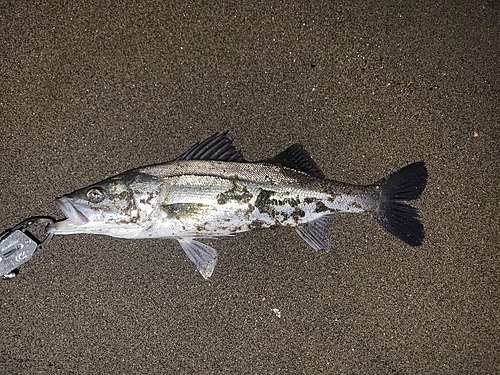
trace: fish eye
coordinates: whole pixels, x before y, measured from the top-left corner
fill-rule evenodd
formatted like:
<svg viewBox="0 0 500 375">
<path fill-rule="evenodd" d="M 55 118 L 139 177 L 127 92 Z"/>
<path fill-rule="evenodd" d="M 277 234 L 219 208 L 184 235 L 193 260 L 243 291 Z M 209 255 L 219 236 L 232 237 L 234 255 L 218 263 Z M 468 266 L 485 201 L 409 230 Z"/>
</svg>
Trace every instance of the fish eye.
<svg viewBox="0 0 500 375">
<path fill-rule="evenodd" d="M 105 194 L 103 190 L 97 187 L 95 187 L 89 189 L 86 194 L 88 200 L 93 203 L 97 203 L 101 202 L 104 198 Z"/>
</svg>

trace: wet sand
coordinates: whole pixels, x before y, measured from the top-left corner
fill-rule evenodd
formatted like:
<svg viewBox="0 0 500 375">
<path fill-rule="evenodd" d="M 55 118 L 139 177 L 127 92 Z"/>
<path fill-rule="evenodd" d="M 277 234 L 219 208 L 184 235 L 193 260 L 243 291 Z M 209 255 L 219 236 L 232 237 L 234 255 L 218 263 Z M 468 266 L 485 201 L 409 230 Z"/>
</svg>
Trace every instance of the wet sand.
<svg viewBox="0 0 500 375">
<path fill-rule="evenodd" d="M 285 5 L 279 2 L 202 6 L 160 1 L 125 6 L 19 1 L 0 6 L 0 122 L 0 187 L 0 232 L 35 214 L 62 218 L 53 198 L 131 168 L 171 160 L 194 143 L 225 129 L 249 161 L 274 155 L 292 143 L 302 142 L 329 178 L 357 184 L 369 184 L 414 161 L 426 161 L 430 177 L 422 198 L 416 203 L 427 232 L 423 246 L 414 249 L 393 238 L 368 217 L 339 214 L 330 233 L 331 252 L 314 252 L 290 229 L 261 230 L 209 242 L 219 250 L 219 260 L 212 278 L 204 281 L 174 240 L 126 240 L 87 235 L 57 236 L 45 250 L 22 267 L 17 279 L 0 282 L 0 374 L 232 373 L 491 374 L 500 372 L 499 286 L 499 99 L 500 9 L 498 1 L 458 2 L 325 2 L 321 5 Z"/>
</svg>

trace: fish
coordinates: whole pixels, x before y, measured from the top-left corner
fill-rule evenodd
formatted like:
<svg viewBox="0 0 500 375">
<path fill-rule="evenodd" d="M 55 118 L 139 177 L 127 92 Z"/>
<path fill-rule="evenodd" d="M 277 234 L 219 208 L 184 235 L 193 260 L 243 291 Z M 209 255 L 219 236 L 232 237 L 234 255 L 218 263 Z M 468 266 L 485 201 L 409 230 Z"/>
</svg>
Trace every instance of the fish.
<svg viewBox="0 0 500 375">
<path fill-rule="evenodd" d="M 427 183 L 427 171 L 424 161 L 412 163 L 371 185 L 354 185 L 328 179 L 301 144 L 294 144 L 273 157 L 257 161 L 247 161 L 228 137 L 226 132 L 216 133 L 202 142 L 198 142 L 177 158 L 167 163 L 150 165 L 130 170 L 60 197 L 56 201 L 65 218 L 46 227 L 47 232 L 57 235 L 82 234 L 97 234 L 129 239 L 162 238 L 175 239 L 205 279 L 212 275 L 217 261 L 217 250 L 199 240 L 228 236 L 255 229 L 282 226 L 294 228 L 300 237 L 315 250 L 329 250 L 329 230 L 337 213 L 352 213 L 369 215 L 388 232 L 409 246 L 420 246 L 424 239 L 424 230 L 416 208 L 408 203 L 419 198 Z"/>
</svg>

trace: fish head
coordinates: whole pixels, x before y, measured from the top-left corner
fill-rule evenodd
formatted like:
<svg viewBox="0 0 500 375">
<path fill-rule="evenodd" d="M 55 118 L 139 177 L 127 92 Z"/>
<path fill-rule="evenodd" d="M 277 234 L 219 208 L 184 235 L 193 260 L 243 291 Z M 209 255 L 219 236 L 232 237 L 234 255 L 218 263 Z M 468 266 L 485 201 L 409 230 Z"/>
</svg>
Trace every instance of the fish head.
<svg viewBox="0 0 500 375">
<path fill-rule="evenodd" d="M 140 222 L 141 210 L 138 206 L 132 182 L 134 179 L 128 176 L 119 175 L 60 197 L 56 201 L 60 209 L 67 218 L 47 226 L 47 232 L 57 234 L 74 234 L 78 233 L 101 234 L 127 238 L 134 237 L 141 229 Z"/>
</svg>

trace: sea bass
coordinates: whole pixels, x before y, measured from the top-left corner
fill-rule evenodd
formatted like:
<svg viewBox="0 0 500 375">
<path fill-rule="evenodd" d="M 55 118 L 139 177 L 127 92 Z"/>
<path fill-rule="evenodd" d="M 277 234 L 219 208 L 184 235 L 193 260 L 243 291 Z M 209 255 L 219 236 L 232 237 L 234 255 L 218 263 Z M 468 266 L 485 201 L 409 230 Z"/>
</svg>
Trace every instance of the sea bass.
<svg viewBox="0 0 500 375">
<path fill-rule="evenodd" d="M 204 238 L 227 236 L 253 229 L 277 226 L 291 226 L 315 250 L 329 250 L 328 229 L 336 212 L 344 212 L 370 215 L 391 234 L 411 246 L 422 245 L 424 231 L 415 208 L 404 202 L 418 199 L 426 185 L 427 171 L 424 162 L 416 162 L 401 169 L 390 176 L 372 185 L 361 186 L 342 183 L 327 179 L 302 145 L 296 143 L 274 157 L 256 162 L 247 162 L 225 134 L 215 134 L 204 141 L 194 145 L 186 152 L 171 162 L 134 169 L 58 198 L 57 203 L 67 218 L 46 227 L 48 232 L 60 235 L 83 233 L 100 234 L 129 239 L 154 238 L 175 238 L 205 279 L 212 275 L 217 259 L 217 250 L 197 240 Z"/>
</svg>

